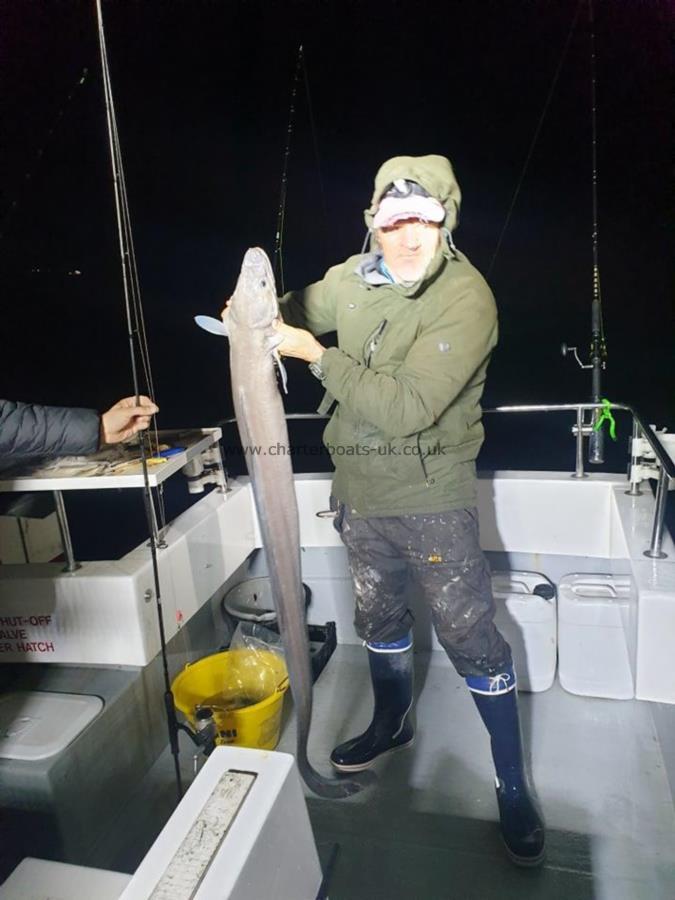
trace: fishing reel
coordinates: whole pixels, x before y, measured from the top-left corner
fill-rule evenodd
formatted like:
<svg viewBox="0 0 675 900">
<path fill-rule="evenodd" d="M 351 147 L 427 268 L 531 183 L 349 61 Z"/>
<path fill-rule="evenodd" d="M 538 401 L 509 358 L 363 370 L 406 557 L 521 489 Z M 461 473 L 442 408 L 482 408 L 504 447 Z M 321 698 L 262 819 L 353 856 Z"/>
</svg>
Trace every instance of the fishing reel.
<svg viewBox="0 0 675 900">
<path fill-rule="evenodd" d="M 593 363 L 584 364 L 578 354 L 578 348 L 575 346 L 570 346 L 564 342 L 561 345 L 561 355 L 565 358 L 571 353 L 581 369 L 593 369 Z"/>
<path fill-rule="evenodd" d="M 570 354 L 573 356 L 580 368 L 586 370 L 596 368 L 599 364 L 599 368 L 606 370 L 606 350 L 602 342 L 598 348 L 591 347 L 591 351 L 592 357 L 591 362 L 587 363 L 582 362 L 576 346 L 571 346 L 564 342 L 561 345 L 561 355 L 565 358 Z M 595 361 L 597 356 L 598 362 Z"/>
<path fill-rule="evenodd" d="M 202 750 L 205 756 L 209 756 L 215 748 L 218 735 L 218 730 L 213 715 L 213 710 L 209 707 L 196 706 L 195 711 L 195 716 L 196 724 L 193 730 L 187 724 L 180 722 L 176 723 L 177 730 L 183 731 L 190 739 L 197 749 Z"/>
<path fill-rule="evenodd" d="M 566 358 L 570 353 L 581 369 L 592 371 L 592 383 L 591 398 L 594 403 L 599 403 L 602 397 L 601 374 L 606 368 L 606 361 L 607 353 L 603 335 L 600 326 L 595 323 L 599 313 L 595 312 L 594 326 L 590 350 L 590 362 L 584 363 L 580 357 L 576 346 L 571 346 L 566 343 L 561 343 L 561 355 Z M 602 432 L 598 430 L 598 424 L 600 420 L 600 413 L 597 409 L 592 412 L 590 421 L 582 424 L 581 433 L 588 438 L 588 459 L 591 464 L 602 464 L 604 460 L 604 438 Z M 572 430 L 576 436 L 579 427 L 575 425 Z"/>
</svg>

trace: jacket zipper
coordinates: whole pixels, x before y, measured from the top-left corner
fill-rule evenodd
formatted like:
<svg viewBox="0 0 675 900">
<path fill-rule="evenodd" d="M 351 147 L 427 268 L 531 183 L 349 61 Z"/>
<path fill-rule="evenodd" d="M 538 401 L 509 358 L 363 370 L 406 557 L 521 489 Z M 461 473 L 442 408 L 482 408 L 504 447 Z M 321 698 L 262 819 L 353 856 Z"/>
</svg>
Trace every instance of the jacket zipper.
<svg viewBox="0 0 675 900">
<path fill-rule="evenodd" d="M 421 448 L 421 441 L 420 443 L 421 432 L 417 432 L 416 439 L 418 453 L 418 457 L 420 462 L 425 481 L 426 488 L 430 486 L 435 483 L 435 479 L 430 479 L 428 473 L 425 461 L 425 457 L 422 455 Z"/>
<path fill-rule="evenodd" d="M 374 354 L 377 349 L 383 333 L 388 323 L 387 319 L 383 319 L 376 329 L 366 341 L 365 346 L 366 351 L 365 358 L 365 365 L 369 368 Z M 418 455 L 425 481 L 426 486 L 429 487 L 434 483 L 435 479 L 429 477 L 424 458 L 421 453 L 420 432 L 418 432 L 416 436 Z"/>
<path fill-rule="evenodd" d="M 387 324 L 387 319 L 383 319 L 377 328 L 367 340 L 366 343 L 366 349 L 365 364 L 369 369 L 373 354 L 376 350 Z"/>
</svg>

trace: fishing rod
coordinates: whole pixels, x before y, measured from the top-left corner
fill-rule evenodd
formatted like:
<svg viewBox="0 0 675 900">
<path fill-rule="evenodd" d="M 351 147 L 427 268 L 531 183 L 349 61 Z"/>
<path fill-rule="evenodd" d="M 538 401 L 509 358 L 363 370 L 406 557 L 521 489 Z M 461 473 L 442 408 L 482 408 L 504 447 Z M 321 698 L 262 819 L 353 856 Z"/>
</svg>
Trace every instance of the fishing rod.
<svg viewBox="0 0 675 900">
<path fill-rule="evenodd" d="M 274 247 L 273 268 L 280 295 L 285 293 L 283 262 L 283 245 L 288 186 L 288 174 L 292 140 L 295 126 L 296 102 L 301 73 L 302 74 L 319 185 L 323 222 L 324 238 L 327 233 L 328 217 L 326 195 L 322 173 L 317 134 L 306 61 L 303 45 L 299 46 L 292 84 L 286 138 L 282 164 L 282 170 Z"/>
<path fill-rule="evenodd" d="M 577 347 L 563 343 L 560 348 L 563 356 L 571 354 L 582 369 L 592 369 L 591 402 L 600 403 L 602 399 L 602 373 L 606 369 L 607 353 L 603 321 L 598 248 L 597 149 L 596 59 L 595 54 L 595 26 L 593 0 L 588 0 L 590 56 L 591 167 L 592 233 L 592 285 L 590 363 L 584 363 L 579 356 Z M 495 265 L 514 211 L 524 180 L 564 65 L 584 0 L 579 0 L 555 71 L 540 115 L 501 230 L 486 272 L 486 277 L 490 277 Z M 604 463 L 604 434 L 598 426 L 601 418 L 600 410 L 596 410 L 590 423 L 584 426 L 584 431 L 589 437 L 589 462 L 595 464 Z"/>
<path fill-rule="evenodd" d="M 591 90 L 592 161 L 592 204 L 593 294 L 591 314 L 591 347 L 590 354 L 592 370 L 592 402 L 601 402 L 602 392 L 601 384 L 603 371 L 606 367 L 607 352 L 603 325 L 598 248 L 598 210 L 597 187 L 597 138 L 595 45 L 593 0 L 589 0 L 590 62 Z M 597 464 L 604 462 L 604 432 L 600 429 L 594 428 L 589 437 L 589 462 Z M 596 424 L 598 415 L 596 411 L 595 418 Z"/>
<path fill-rule="evenodd" d="M 284 283 L 283 260 L 283 239 L 286 207 L 288 180 L 288 171 L 295 116 L 295 107 L 298 85 L 302 68 L 303 54 L 303 46 L 299 46 L 294 76 L 292 85 L 286 142 L 284 151 L 280 189 L 280 197 L 277 218 L 273 262 L 273 270 L 281 295 L 285 292 Z"/>
<path fill-rule="evenodd" d="M 101 4 L 101 0 L 96 0 L 96 7 L 100 53 L 114 190 L 128 338 L 134 391 L 138 402 L 141 392 L 137 356 L 139 357 L 149 395 L 154 398 L 154 389 L 144 322 L 126 186 L 111 84 Z M 174 763 L 178 801 L 182 798 L 182 781 L 179 761 L 178 726 L 168 667 L 168 659 L 159 574 L 157 549 L 161 546 L 161 530 L 158 528 L 148 470 L 148 454 L 142 436 L 139 445 L 143 479 L 143 499 L 148 526 L 155 601 L 159 631 L 165 690 L 164 696 L 170 745 Z M 164 525 L 163 503 L 160 507 L 161 524 Z M 155 420 L 155 437 L 158 445 L 158 439 Z"/>
<path fill-rule="evenodd" d="M 543 107 L 531 139 L 530 143 L 507 213 L 486 271 L 486 278 L 489 279 L 498 257 L 507 231 L 511 221 L 518 198 L 537 143 L 557 86 L 570 46 L 584 0 L 579 0 L 559 58 L 557 66 L 552 78 Z"/>
<path fill-rule="evenodd" d="M 576 347 L 569 347 L 565 344 L 561 346 L 562 356 L 572 353 L 581 369 L 592 369 L 592 379 L 591 402 L 600 403 L 602 399 L 602 375 L 607 365 L 607 351 L 604 330 L 600 281 L 598 242 L 597 153 L 597 125 L 595 27 L 593 0 L 588 0 L 590 57 L 591 154 L 592 246 L 592 286 L 593 294 L 591 306 L 591 340 L 589 354 L 590 363 L 584 364 L 579 357 Z M 604 463 L 604 432 L 598 427 L 600 411 L 596 409 L 588 430 L 589 440 L 589 464 L 600 464 Z"/>
</svg>

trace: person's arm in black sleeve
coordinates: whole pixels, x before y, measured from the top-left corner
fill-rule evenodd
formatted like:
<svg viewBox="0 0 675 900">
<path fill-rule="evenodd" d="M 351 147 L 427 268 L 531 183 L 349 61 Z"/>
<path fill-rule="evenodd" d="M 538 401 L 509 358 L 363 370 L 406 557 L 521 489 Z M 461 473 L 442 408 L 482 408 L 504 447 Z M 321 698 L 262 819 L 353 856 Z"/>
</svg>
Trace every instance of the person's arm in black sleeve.
<svg viewBox="0 0 675 900">
<path fill-rule="evenodd" d="M 0 456 L 51 456 L 84 455 L 96 452 L 102 443 L 116 443 L 127 440 L 140 430 L 149 426 L 150 417 L 159 410 L 149 398 L 141 396 L 139 405 L 135 397 L 125 398 L 117 403 L 101 416 L 95 410 L 79 408 L 44 406 L 0 399 Z"/>
<path fill-rule="evenodd" d="M 0 399 L 0 456 L 27 455 L 65 455 L 94 453 L 98 448 L 100 439 L 100 416 L 95 410 L 76 408 L 44 406 Z"/>
</svg>

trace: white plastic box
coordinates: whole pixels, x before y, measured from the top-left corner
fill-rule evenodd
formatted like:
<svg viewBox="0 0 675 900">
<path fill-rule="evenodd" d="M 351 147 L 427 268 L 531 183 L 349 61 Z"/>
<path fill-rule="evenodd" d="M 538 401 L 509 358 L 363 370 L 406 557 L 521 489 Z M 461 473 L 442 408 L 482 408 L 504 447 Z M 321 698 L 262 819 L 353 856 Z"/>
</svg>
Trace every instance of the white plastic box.
<svg viewBox="0 0 675 900">
<path fill-rule="evenodd" d="M 556 597 L 555 587 L 549 579 L 538 573 L 518 571 L 504 571 L 492 573 L 492 587 L 496 605 L 495 623 L 511 647 L 518 686 L 520 690 L 535 692 L 547 691 L 553 684 L 556 668 L 557 632 Z"/>
<path fill-rule="evenodd" d="M 103 701 L 97 696 L 38 691 L 18 691 L 0 696 L 0 758 L 29 761 L 43 760 L 54 756 L 66 748 L 103 709 Z"/>
<path fill-rule="evenodd" d="M 131 876 L 121 873 L 27 857 L 19 865 L 0 888 L 0 900 L 95 900 L 119 900 L 121 895 Z"/>
<path fill-rule="evenodd" d="M 302 789 L 294 758 L 288 754 L 231 746 L 220 746 L 212 753 L 142 862 L 119 900 L 289 900 L 316 900 L 322 881 L 322 872 Z"/>
<path fill-rule="evenodd" d="M 615 576 L 603 574 L 569 574 L 559 581 L 559 679 L 563 688 L 573 694 L 614 699 L 630 699 L 634 697 L 634 684 L 630 661 L 626 630 L 631 599 L 631 579 L 627 576 Z"/>
</svg>

